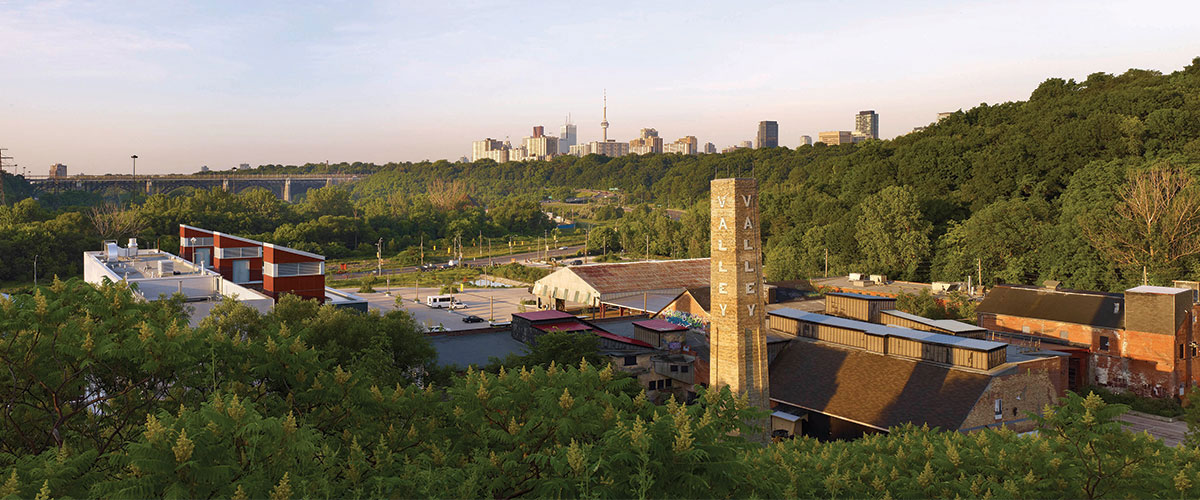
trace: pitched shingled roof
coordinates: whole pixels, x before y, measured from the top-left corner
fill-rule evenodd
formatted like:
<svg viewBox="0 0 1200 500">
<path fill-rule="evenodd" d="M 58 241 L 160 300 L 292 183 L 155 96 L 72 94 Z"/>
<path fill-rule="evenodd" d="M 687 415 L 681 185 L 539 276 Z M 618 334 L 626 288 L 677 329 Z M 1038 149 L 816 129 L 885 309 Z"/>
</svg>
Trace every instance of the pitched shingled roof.
<svg viewBox="0 0 1200 500">
<path fill-rule="evenodd" d="M 1000 285 L 992 289 L 981 304 L 976 308 L 977 313 L 985 313 L 1046 320 L 1116 329 L 1124 329 L 1124 298 L 1123 294 L 1068 290 L 1056 290 L 1039 287 L 1015 285 Z"/>
<path fill-rule="evenodd" d="M 774 359 L 769 368 L 771 399 L 848 420 L 884 429 L 906 423 L 923 424 L 948 430 L 958 430 L 989 384 L 990 375 L 952 369 L 944 366 L 877 354 L 855 349 L 844 349 L 797 338 Z"/>
</svg>

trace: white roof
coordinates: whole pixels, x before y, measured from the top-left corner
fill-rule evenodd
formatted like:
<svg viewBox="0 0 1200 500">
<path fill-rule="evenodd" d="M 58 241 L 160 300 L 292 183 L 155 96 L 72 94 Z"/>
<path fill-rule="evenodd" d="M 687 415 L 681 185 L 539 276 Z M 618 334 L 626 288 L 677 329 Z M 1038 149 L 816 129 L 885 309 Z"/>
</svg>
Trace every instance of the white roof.
<svg viewBox="0 0 1200 500">
<path fill-rule="evenodd" d="M 262 243 L 263 247 L 304 256 L 310 257 L 324 261 L 325 257 L 324 256 L 311 253 L 287 247 L 268 243 Z"/>
<path fill-rule="evenodd" d="M 1169 287 L 1157 286 L 1144 285 L 1126 290 L 1126 292 L 1155 294 L 1172 295 L 1183 293 L 1190 293 L 1191 289 Z"/>
</svg>

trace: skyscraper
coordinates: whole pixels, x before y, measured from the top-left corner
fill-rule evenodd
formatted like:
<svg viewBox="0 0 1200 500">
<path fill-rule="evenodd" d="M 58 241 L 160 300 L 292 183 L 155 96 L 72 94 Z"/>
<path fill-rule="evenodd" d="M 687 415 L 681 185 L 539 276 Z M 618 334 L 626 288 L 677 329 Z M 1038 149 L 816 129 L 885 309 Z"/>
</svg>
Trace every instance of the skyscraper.
<svg viewBox="0 0 1200 500">
<path fill-rule="evenodd" d="M 524 138 L 522 145 L 519 149 L 523 149 L 524 154 L 522 159 L 533 159 L 542 160 L 550 158 L 558 154 L 559 138 L 544 135 L 544 126 L 534 126 L 532 136 Z"/>
<path fill-rule="evenodd" d="M 856 116 L 854 134 L 872 139 L 878 139 L 879 135 L 878 114 L 871 110 L 865 110 L 859 112 Z"/>
<path fill-rule="evenodd" d="M 812 137 L 808 135 L 804 135 L 800 136 L 800 145 L 803 146 L 808 145 L 806 146 L 811 146 L 813 143 Z"/>
<path fill-rule="evenodd" d="M 760 121 L 758 127 L 756 147 L 759 149 L 778 147 L 778 126 L 776 121 Z"/>
<path fill-rule="evenodd" d="M 703 154 L 715 154 L 717 151 L 716 145 L 711 142 L 706 142 L 703 148 Z"/>
<path fill-rule="evenodd" d="M 559 145 L 558 152 L 561 154 L 565 154 L 569 152 L 571 146 L 577 145 L 577 126 L 571 123 L 569 114 L 563 126 L 560 128 Z"/>
</svg>

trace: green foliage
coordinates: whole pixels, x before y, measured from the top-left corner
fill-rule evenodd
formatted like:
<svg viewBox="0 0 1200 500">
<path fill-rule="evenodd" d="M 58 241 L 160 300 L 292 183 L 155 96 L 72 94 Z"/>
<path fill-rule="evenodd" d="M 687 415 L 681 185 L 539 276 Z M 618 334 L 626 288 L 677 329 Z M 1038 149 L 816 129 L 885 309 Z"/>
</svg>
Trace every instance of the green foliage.
<svg viewBox="0 0 1200 500">
<path fill-rule="evenodd" d="M 928 289 L 922 289 L 919 294 L 901 293 L 897 296 L 896 304 L 896 308 L 901 311 L 931 319 L 944 319 L 950 316 L 946 309 Z"/>
<path fill-rule="evenodd" d="M 502 265 L 486 267 L 483 272 L 488 275 L 505 278 L 527 283 L 532 283 L 550 274 L 550 270 L 543 268 L 525 266 L 515 262 Z"/>
<path fill-rule="evenodd" d="M 598 337 L 591 334 L 581 334 L 557 331 L 552 331 L 544 335 L 538 337 L 536 343 L 528 348 L 528 352 L 522 355 L 510 354 L 503 359 L 491 358 L 487 369 L 494 372 L 502 366 L 512 369 L 524 366 L 537 366 L 548 367 L 553 363 L 561 366 L 575 364 L 583 361 L 592 365 L 598 365 L 604 362 L 598 353 L 599 346 Z"/>
<path fill-rule="evenodd" d="M 1144 397 L 1128 392 L 1114 392 L 1104 387 L 1096 386 L 1088 386 L 1081 389 L 1081 392 L 1093 393 L 1100 397 L 1106 402 L 1110 404 L 1126 406 L 1135 411 L 1171 418 L 1186 416 L 1187 409 L 1181 406 L 1179 402 L 1173 398 L 1152 398 Z"/>
<path fill-rule="evenodd" d="M 909 189 L 901 186 L 890 186 L 862 202 L 862 214 L 855 227 L 857 241 L 867 262 L 873 263 L 873 268 L 893 277 L 904 279 L 917 279 L 920 265 L 929 258 L 930 244 L 929 236 L 931 229 L 930 224 L 922 219 L 917 200 Z"/>
<path fill-rule="evenodd" d="M 470 370 L 435 388 L 421 370 L 431 362 L 432 351 L 407 314 L 360 314 L 286 296 L 267 316 L 234 302 L 223 303 L 195 329 L 186 325 L 182 301 L 139 302 L 118 283 L 97 287 L 72 279 L 0 302 L 0 362 L 0 399 L 0 496 L 134 498 L 167 497 L 601 497 L 605 498 L 698 497 L 873 497 L 1194 498 L 1200 495 L 1200 450 L 1192 447 L 1169 448 L 1145 435 L 1128 433 L 1116 419 L 1127 408 L 1071 394 L 1057 406 L 1031 416 L 1039 426 L 1038 434 L 1021 436 L 1000 428 L 961 433 L 905 426 L 850 442 L 821 443 L 804 437 L 764 446 L 746 438 L 766 416 L 724 390 L 700 390 L 696 405 L 651 405 L 635 379 L 602 362 L 577 359 L 595 354 L 594 337 L 564 334 L 544 335 L 529 365 L 497 366 L 493 372 Z"/>
<path fill-rule="evenodd" d="M 375 293 L 376 291 L 373 286 L 378 282 L 377 276 L 373 275 L 369 275 L 361 280 L 361 284 L 358 290 L 359 293 Z"/>
</svg>

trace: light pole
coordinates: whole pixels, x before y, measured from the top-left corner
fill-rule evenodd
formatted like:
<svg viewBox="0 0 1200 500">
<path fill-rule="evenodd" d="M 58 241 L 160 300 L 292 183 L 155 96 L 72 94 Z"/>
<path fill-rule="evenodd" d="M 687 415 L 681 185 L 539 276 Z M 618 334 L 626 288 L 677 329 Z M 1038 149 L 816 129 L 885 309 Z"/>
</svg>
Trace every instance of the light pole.
<svg viewBox="0 0 1200 500">
<path fill-rule="evenodd" d="M 37 254 L 36 253 L 33 262 L 33 280 L 35 288 L 36 288 L 37 284 L 37 262 L 39 255 Z"/>
<path fill-rule="evenodd" d="M 132 175 L 136 177 L 136 160 L 139 156 L 135 154 L 136 155 L 131 155 L 132 163 Z"/>
</svg>

